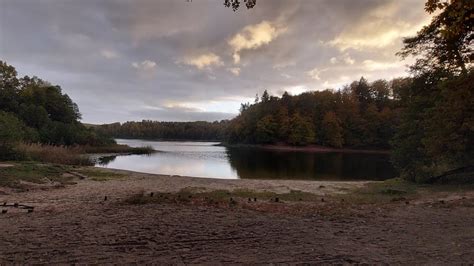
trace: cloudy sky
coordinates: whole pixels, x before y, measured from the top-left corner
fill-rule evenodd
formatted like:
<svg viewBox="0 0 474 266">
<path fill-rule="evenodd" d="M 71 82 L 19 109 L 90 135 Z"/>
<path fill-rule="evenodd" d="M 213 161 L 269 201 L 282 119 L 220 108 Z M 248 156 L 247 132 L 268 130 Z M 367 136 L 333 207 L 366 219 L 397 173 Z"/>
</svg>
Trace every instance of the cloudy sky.
<svg viewBox="0 0 474 266">
<path fill-rule="evenodd" d="M 339 87 L 363 76 L 371 80 L 396 77 L 406 75 L 406 64 L 393 54 L 400 49 L 402 37 L 412 35 L 430 20 L 423 10 L 425 0 L 258 0 L 255 8 L 250 10 L 242 9 L 236 12 L 223 6 L 224 0 L 79 0 L 0 0 L 0 59 L 14 65 L 21 75 L 36 75 L 62 87 L 80 107 L 84 122 L 95 123 L 148 119 L 170 121 L 217 120 L 235 117 L 241 102 L 253 101 L 256 93 L 261 94 L 265 88 L 273 95 L 281 95 L 284 90 L 297 94 L 305 91 Z"/>
</svg>

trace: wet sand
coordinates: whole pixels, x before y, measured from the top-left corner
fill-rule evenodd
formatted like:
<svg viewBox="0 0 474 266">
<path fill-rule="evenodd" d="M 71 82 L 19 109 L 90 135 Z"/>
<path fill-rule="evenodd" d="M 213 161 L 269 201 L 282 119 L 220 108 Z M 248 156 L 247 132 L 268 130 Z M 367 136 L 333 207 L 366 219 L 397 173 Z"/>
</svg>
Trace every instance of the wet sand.
<svg viewBox="0 0 474 266">
<path fill-rule="evenodd" d="M 0 187 L 0 202 L 15 202 L 35 206 L 34 213 L 28 213 L 24 210 L 10 208 L 8 213 L 0 215 L 0 263 L 153 263 L 192 264 L 263 263 L 392 263 L 415 264 L 454 264 L 474 262 L 474 194 L 470 192 L 442 194 L 417 200 L 407 204 L 403 201 L 380 205 L 333 202 L 330 195 L 346 192 L 366 184 L 359 182 L 278 181 L 246 180 L 224 180 L 142 174 L 120 171 L 127 174 L 127 178 L 106 181 L 76 180 L 77 184 L 59 188 L 31 187 L 29 191 L 19 193 Z M 262 202 L 242 203 L 235 207 L 214 206 L 203 204 L 172 203 L 136 205 L 123 204 L 124 199 L 136 193 L 159 191 L 164 192 L 175 192 L 187 186 L 204 190 L 226 189 L 231 190 L 240 188 L 258 190 L 266 190 L 281 193 L 298 190 L 314 193 L 326 198 L 326 202 L 290 202 L 278 203 Z"/>
</svg>

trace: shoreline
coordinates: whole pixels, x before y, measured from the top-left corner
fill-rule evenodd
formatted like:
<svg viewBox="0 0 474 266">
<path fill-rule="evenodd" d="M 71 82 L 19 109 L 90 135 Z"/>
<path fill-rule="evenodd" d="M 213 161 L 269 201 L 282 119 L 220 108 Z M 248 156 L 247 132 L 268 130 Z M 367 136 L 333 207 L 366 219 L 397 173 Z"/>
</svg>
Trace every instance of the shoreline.
<svg viewBox="0 0 474 266">
<path fill-rule="evenodd" d="M 181 139 L 147 139 L 125 138 L 113 138 L 119 140 L 138 140 L 145 141 L 168 142 L 195 142 L 202 143 L 217 142 L 211 146 L 234 148 L 254 148 L 270 150 L 283 151 L 298 151 L 302 152 L 325 153 L 355 153 L 378 154 L 390 154 L 392 150 L 378 149 L 365 149 L 343 148 L 335 148 L 318 145 L 296 146 L 289 145 L 285 144 L 230 144 L 222 142 L 222 140 L 203 140 Z"/>
<path fill-rule="evenodd" d="M 284 145 L 274 144 L 229 144 L 221 143 L 214 146 L 220 146 L 232 148 L 257 148 L 266 150 L 283 151 L 296 151 L 301 152 L 324 153 L 354 153 L 377 154 L 383 154 L 388 155 L 392 152 L 389 150 L 363 149 L 338 148 L 327 147 L 317 145 L 299 146 Z"/>
<path fill-rule="evenodd" d="M 0 195 L 3 201 L 18 201 L 35 202 L 40 198 L 44 199 L 61 195 L 65 197 L 63 204 L 75 204 L 82 201 L 88 201 L 88 197 L 100 197 L 104 195 L 113 195 L 117 198 L 123 198 L 142 191 L 149 192 L 156 191 L 170 193 L 176 193 L 183 189 L 196 189 L 200 191 L 229 190 L 227 191 L 242 190 L 279 193 L 288 193 L 292 191 L 300 191 L 321 196 L 343 194 L 361 188 L 370 183 L 375 183 L 379 181 L 331 181 L 309 180 L 280 180 L 258 179 L 226 179 L 146 173 L 127 170 L 89 166 L 81 166 L 64 172 L 76 177 L 65 185 L 61 185 L 57 182 L 35 183 L 20 179 L 21 189 L 0 186 Z M 1 167 L 15 167 L 15 163 L 4 163 Z M 58 186 L 62 189 L 57 190 Z"/>
</svg>

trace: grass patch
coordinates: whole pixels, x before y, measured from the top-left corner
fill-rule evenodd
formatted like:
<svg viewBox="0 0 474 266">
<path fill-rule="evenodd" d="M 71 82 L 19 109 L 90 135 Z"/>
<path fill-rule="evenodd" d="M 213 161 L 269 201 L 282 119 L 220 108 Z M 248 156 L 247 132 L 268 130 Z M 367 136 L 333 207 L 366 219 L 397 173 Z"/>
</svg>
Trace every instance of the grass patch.
<svg viewBox="0 0 474 266">
<path fill-rule="evenodd" d="M 268 191 L 256 191 L 239 189 L 231 191 L 225 190 L 219 190 L 199 192 L 194 188 L 187 188 L 175 193 L 151 192 L 147 194 L 142 192 L 131 196 L 124 201 L 125 203 L 134 205 L 138 204 L 159 203 L 180 203 L 201 202 L 213 204 L 236 204 L 239 202 L 256 201 L 272 201 L 276 202 L 289 201 L 319 201 L 322 197 L 311 193 L 293 190 L 288 193 L 276 193 Z"/>
<path fill-rule="evenodd" d="M 123 174 L 115 172 L 105 170 L 89 168 L 87 169 L 80 169 L 75 171 L 77 172 L 88 177 L 92 180 L 97 181 L 105 181 L 120 178 L 122 178 L 126 176 L 126 174 Z"/>
<path fill-rule="evenodd" d="M 394 178 L 382 182 L 378 182 L 370 183 L 366 186 L 349 193 L 335 196 L 334 197 L 343 199 L 349 202 L 354 203 L 385 203 L 395 201 L 408 200 L 417 197 L 420 190 L 428 186 L 422 185 L 417 184 L 398 178 Z"/>
<path fill-rule="evenodd" d="M 381 182 L 369 183 L 367 186 L 346 194 L 335 196 L 336 197 L 342 198 L 354 203 L 384 203 L 396 201 L 408 201 L 419 198 L 432 196 L 438 193 L 456 193 L 474 190 L 474 184 L 420 184 L 412 182 L 399 178 L 394 178 Z"/>
<path fill-rule="evenodd" d="M 8 187 L 17 188 L 21 187 L 21 181 L 24 181 L 38 184 L 42 184 L 50 182 L 58 182 L 62 184 L 70 183 L 73 177 L 66 175 L 62 175 L 68 171 L 68 167 L 60 165 L 43 164 L 39 164 L 31 162 L 23 162 L 25 163 L 18 164 L 18 163 L 11 167 L 0 168 L 0 186 Z"/>
</svg>

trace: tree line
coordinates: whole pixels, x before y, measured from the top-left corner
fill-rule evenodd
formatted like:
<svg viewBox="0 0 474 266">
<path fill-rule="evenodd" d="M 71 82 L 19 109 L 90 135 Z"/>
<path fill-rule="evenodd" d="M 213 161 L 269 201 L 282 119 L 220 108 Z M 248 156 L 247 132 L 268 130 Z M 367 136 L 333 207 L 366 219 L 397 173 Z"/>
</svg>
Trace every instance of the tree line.
<svg viewBox="0 0 474 266">
<path fill-rule="evenodd" d="M 95 127 L 98 132 L 118 138 L 154 139 L 171 140 L 193 140 L 204 141 L 217 140 L 219 141 L 224 139 L 227 126 L 229 122 L 226 120 L 211 122 L 200 121 L 192 122 L 161 122 L 148 120 L 144 120 L 140 122 L 135 122 L 131 121 L 123 123 L 116 123 L 100 125 Z"/>
</svg>

